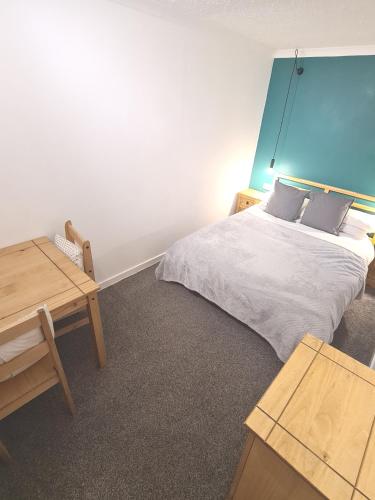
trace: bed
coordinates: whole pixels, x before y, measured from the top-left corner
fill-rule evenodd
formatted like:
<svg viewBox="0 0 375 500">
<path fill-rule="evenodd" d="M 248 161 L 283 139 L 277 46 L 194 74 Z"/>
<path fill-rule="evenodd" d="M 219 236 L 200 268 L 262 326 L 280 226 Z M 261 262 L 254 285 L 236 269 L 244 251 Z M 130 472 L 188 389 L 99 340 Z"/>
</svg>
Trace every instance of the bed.
<svg viewBox="0 0 375 500">
<path fill-rule="evenodd" d="M 347 307 L 357 298 L 361 297 L 365 287 L 368 266 L 374 257 L 374 244 L 367 236 L 361 239 L 333 235 L 298 223 L 285 221 L 266 213 L 260 206 L 256 205 L 224 220 L 206 227 L 176 242 L 166 253 L 156 271 L 157 279 L 176 282 L 198 293 L 250 327 L 269 342 L 284 363 L 307 331 L 328 343 L 332 342 L 334 333 Z M 312 182 L 298 179 L 302 183 Z"/>
</svg>

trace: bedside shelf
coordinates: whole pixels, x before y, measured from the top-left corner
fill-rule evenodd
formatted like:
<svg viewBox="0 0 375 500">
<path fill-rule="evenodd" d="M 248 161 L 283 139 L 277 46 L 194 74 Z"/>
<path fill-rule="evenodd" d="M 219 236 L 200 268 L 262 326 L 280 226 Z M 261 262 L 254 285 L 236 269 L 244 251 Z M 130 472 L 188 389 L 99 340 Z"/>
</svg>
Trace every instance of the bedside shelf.
<svg viewBox="0 0 375 500">
<path fill-rule="evenodd" d="M 254 205 L 261 202 L 265 194 L 266 193 L 256 190 L 252 188 L 248 188 L 238 193 L 237 198 L 236 209 L 236 213 L 241 211 Z"/>
</svg>

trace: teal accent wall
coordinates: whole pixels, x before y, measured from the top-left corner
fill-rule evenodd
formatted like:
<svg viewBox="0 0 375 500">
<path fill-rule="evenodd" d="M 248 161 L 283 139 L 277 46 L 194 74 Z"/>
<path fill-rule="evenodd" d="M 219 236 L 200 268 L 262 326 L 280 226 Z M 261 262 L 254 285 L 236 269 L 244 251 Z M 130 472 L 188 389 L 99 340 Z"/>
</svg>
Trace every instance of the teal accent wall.
<svg viewBox="0 0 375 500">
<path fill-rule="evenodd" d="M 304 75 L 294 77 L 283 129 L 276 156 L 275 171 L 371 195 L 375 195 L 375 56 L 349 56 L 347 57 L 317 57 L 301 59 L 300 63 L 304 68 Z M 251 178 L 251 186 L 263 191 L 263 184 L 272 182 L 273 177 L 268 168 L 272 157 L 281 118 L 291 71 L 294 59 L 274 59 L 272 73 Z"/>
</svg>

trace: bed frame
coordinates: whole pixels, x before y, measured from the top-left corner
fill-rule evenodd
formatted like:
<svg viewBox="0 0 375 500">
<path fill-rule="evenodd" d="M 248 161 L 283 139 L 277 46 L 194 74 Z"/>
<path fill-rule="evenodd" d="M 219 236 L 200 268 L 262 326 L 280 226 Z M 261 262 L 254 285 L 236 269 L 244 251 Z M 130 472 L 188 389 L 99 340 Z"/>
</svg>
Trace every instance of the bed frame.
<svg viewBox="0 0 375 500">
<path fill-rule="evenodd" d="M 277 177 L 288 180 L 292 182 L 306 186 L 309 186 L 321 189 L 326 193 L 332 192 L 348 196 L 357 200 L 364 200 L 370 202 L 374 204 L 373 206 L 364 204 L 356 201 L 351 206 L 362 211 L 375 214 L 375 196 L 372 196 L 359 193 L 344 189 L 335 187 L 317 182 L 299 178 L 283 174 L 277 173 L 276 174 Z M 370 239 L 375 246 L 375 233 Z"/>
</svg>

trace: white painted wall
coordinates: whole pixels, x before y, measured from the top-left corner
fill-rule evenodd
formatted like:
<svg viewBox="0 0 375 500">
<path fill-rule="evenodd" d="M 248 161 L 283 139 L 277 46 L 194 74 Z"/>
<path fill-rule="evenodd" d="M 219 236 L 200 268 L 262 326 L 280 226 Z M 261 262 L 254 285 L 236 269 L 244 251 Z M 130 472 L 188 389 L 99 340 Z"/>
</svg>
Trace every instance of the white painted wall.
<svg viewBox="0 0 375 500">
<path fill-rule="evenodd" d="M 41 235 L 62 232 L 64 219 L 70 218 L 83 234 L 91 239 L 98 280 L 104 280 L 162 252 L 178 238 L 229 213 L 237 190 L 248 185 L 272 63 L 272 51 L 236 35 L 161 19 L 108 0 L 0 0 L 0 204 L 1 218 L 0 247 Z"/>
</svg>

